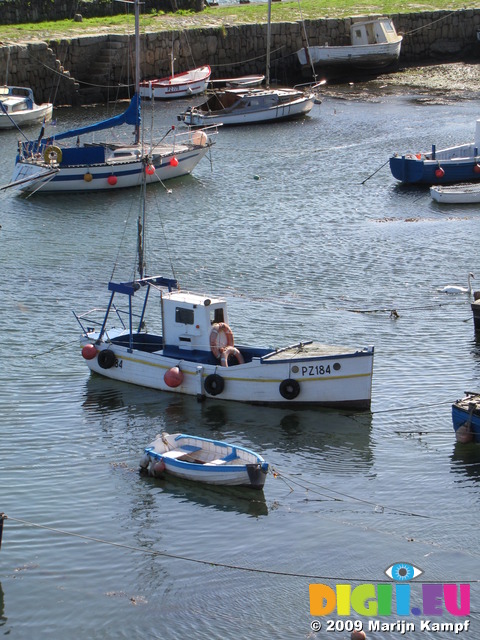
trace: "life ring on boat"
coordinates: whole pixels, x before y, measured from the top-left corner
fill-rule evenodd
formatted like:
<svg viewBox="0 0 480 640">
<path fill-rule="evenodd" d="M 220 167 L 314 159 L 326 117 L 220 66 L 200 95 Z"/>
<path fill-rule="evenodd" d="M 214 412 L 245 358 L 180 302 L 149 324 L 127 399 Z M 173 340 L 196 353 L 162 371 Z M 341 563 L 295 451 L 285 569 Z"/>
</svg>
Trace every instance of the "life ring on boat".
<svg viewBox="0 0 480 640">
<path fill-rule="evenodd" d="M 100 367 L 104 369 L 108 369 L 112 367 L 115 363 L 116 359 L 114 352 L 109 349 L 107 349 L 99 352 L 97 359 Z"/>
<path fill-rule="evenodd" d="M 240 351 L 236 347 L 232 346 L 228 346 L 221 351 L 220 364 L 224 367 L 229 367 L 228 363 L 229 357 L 235 357 L 238 364 L 243 364 L 245 361 Z"/>
<path fill-rule="evenodd" d="M 289 378 L 282 381 L 279 386 L 279 390 L 282 397 L 288 400 L 292 400 L 298 396 L 300 392 L 300 385 L 297 380 Z"/>
<path fill-rule="evenodd" d="M 61 150 L 58 146 L 50 145 L 45 148 L 44 155 L 44 159 L 47 164 L 60 164 L 62 160 L 63 155 Z"/>
<path fill-rule="evenodd" d="M 220 357 L 223 349 L 234 345 L 234 338 L 233 333 L 229 326 L 223 322 L 212 324 L 210 336 L 210 346 L 213 354 L 218 360 Z"/>
<path fill-rule="evenodd" d="M 205 391 L 210 395 L 215 396 L 221 394 L 224 389 L 225 384 L 224 380 L 220 375 L 216 374 L 211 374 L 206 377 L 204 385 Z"/>
</svg>

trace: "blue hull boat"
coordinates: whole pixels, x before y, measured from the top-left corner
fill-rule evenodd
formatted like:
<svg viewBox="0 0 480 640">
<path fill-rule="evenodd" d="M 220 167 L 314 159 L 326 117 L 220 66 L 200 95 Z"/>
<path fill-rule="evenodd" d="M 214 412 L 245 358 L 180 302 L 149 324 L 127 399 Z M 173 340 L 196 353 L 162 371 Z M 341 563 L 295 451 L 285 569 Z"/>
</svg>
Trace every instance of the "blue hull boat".
<svg viewBox="0 0 480 640">
<path fill-rule="evenodd" d="M 467 391 L 465 397 L 455 402 L 452 406 L 452 416 L 453 424 L 457 440 L 464 443 L 471 442 L 480 443 L 480 394 Z"/>
<path fill-rule="evenodd" d="M 439 150 L 432 144 L 432 151 L 419 153 L 395 154 L 390 158 L 390 169 L 393 177 L 405 184 L 423 184 L 434 185 L 476 181 L 480 180 L 480 120 L 477 120 L 475 140 L 472 142 Z"/>
</svg>

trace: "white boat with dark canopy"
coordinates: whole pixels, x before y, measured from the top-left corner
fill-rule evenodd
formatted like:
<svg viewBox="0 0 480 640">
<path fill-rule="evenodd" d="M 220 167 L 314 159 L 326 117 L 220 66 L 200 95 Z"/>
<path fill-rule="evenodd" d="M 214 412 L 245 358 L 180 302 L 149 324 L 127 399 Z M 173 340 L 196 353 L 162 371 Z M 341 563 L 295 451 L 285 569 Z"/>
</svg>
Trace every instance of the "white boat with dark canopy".
<svg viewBox="0 0 480 640">
<path fill-rule="evenodd" d="M 162 477 L 167 474 L 192 481 L 215 485 L 232 486 L 244 486 L 256 489 L 263 489 L 269 467 L 263 457 L 244 447 L 217 440 L 209 439 L 186 434 L 174 434 L 162 433 L 151 443 L 145 449 L 145 453 L 140 462 L 140 471 L 155 477 Z"/>
<path fill-rule="evenodd" d="M 0 129 L 20 128 L 35 124 L 46 123 L 52 120 L 53 107 L 53 103 L 44 103 L 39 105 L 35 103 L 32 89 L 25 87 L 7 86 L 0 86 Z"/>
<path fill-rule="evenodd" d="M 129 4 L 135 4 L 135 31 L 136 91 L 128 107 L 123 113 L 88 126 L 52 135 L 44 135 L 43 129 L 37 139 L 19 143 L 15 166 L 10 184 L 5 187 L 15 187 L 26 192 L 86 192 L 102 190 L 112 190 L 142 185 L 146 175 L 146 183 L 156 183 L 190 174 L 211 146 L 211 140 L 204 131 L 177 132 L 174 126 L 168 129 L 159 142 L 145 142 L 141 133 L 141 100 L 139 94 L 140 58 L 139 9 L 140 0 L 121 0 Z M 110 140 L 99 141 L 92 137 L 102 131 L 115 130 L 122 125 L 132 125 L 135 138 L 133 144 L 113 141 L 110 131 Z"/>
</svg>

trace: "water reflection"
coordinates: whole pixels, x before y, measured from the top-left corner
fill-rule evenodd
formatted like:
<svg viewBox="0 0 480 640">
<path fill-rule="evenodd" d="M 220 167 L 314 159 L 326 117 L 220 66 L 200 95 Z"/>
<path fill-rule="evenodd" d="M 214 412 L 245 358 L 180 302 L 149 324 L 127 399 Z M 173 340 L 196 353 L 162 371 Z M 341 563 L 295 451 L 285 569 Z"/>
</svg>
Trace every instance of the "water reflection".
<svg viewBox="0 0 480 640">
<path fill-rule="evenodd" d="M 452 472 L 462 475 L 477 481 L 480 480 L 480 445 L 476 443 L 471 443 L 465 444 L 456 442 L 451 458 L 452 463 L 451 468 Z"/>
<path fill-rule="evenodd" d="M 0 626 L 4 626 L 5 625 L 7 621 L 7 617 L 5 616 L 5 612 L 4 593 L 3 588 L 1 582 L 0 583 Z"/>
</svg>

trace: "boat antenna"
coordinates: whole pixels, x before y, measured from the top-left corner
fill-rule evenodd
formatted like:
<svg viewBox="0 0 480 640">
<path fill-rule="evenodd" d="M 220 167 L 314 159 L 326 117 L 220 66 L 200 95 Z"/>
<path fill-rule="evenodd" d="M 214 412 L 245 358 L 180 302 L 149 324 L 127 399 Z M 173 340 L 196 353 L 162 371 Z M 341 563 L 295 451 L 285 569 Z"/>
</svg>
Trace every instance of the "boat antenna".
<svg viewBox="0 0 480 640">
<path fill-rule="evenodd" d="M 270 84 L 270 60 L 271 38 L 271 1 L 273 0 L 268 0 L 268 8 L 267 31 L 267 40 L 266 63 L 266 79 L 265 81 L 266 85 L 267 90 Z"/>
</svg>

